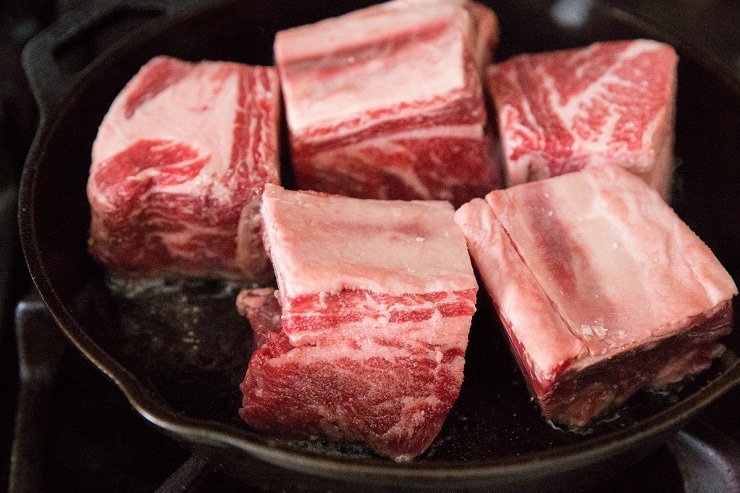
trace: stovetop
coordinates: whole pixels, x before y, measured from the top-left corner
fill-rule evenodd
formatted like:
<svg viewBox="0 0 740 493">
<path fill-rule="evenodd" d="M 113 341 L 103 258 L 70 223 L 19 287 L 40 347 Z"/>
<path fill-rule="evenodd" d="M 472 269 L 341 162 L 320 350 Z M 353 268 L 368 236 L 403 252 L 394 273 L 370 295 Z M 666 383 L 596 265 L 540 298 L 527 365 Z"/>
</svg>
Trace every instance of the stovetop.
<svg viewBox="0 0 740 493">
<path fill-rule="evenodd" d="M 118 388 L 67 344 L 34 294 L 22 260 L 15 221 L 15 199 L 21 167 L 35 130 L 36 116 L 33 101 L 20 68 L 20 51 L 27 40 L 63 13 L 84 4 L 86 0 L 37 0 L 32 2 L 11 0 L 0 5 L 0 149 L 0 397 L 0 486 L 15 492 L 56 491 L 197 491 L 252 491 L 219 471 L 202 466 L 184 448 L 158 432 L 133 410 Z M 603 492 L 706 492 L 740 491 L 740 388 L 736 388 L 703 411 L 685 430 L 637 464 L 593 490 Z M 740 77 L 740 7 L 735 0 L 690 0 L 651 2 L 629 0 L 618 3 L 695 40 Z M 562 0 L 553 3 L 577 3 L 582 0 Z"/>
</svg>

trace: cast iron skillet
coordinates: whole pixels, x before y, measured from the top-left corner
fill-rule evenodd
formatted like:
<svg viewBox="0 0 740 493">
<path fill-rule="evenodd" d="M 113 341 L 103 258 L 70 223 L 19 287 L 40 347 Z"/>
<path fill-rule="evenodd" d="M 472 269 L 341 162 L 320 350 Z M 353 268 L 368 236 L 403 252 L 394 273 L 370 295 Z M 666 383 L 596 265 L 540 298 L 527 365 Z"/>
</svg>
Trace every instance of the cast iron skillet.
<svg viewBox="0 0 740 493">
<path fill-rule="evenodd" d="M 24 64 L 40 108 L 40 125 L 22 177 L 19 219 L 23 247 L 32 278 L 57 323 L 78 349 L 120 387 L 136 410 L 152 423 L 193 450 L 213 458 L 231 474 L 266 489 L 356 491 L 465 489 L 471 491 L 568 489 L 601 480 L 642 457 L 669 438 L 697 412 L 740 381 L 740 337 L 737 330 L 725 339 L 729 350 L 707 373 L 667 393 L 641 393 L 618 413 L 584 433 L 576 434 L 553 428 L 541 418 L 501 338 L 499 324 L 483 294 L 472 328 L 464 387 L 440 435 L 427 452 L 411 464 L 400 465 L 375 456 L 355 445 L 280 440 L 251 430 L 236 416 L 240 401 L 239 387 L 251 350 L 250 326 L 235 313 L 233 302 L 237 287 L 211 282 L 168 283 L 126 292 L 106 281 L 102 271 L 85 253 L 89 214 L 85 191 L 92 141 L 104 113 L 125 82 L 153 55 L 165 54 L 191 60 L 222 59 L 254 64 L 271 64 L 274 32 L 366 5 L 361 1 L 290 2 L 191 1 L 187 2 L 130 0 L 116 4 L 103 3 L 64 18 L 30 42 L 24 54 Z M 550 16 L 549 2 L 490 2 L 500 19 L 503 37 L 496 59 L 503 59 L 514 53 L 583 45 L 598 39 L 650 37 L 674 43 L 680 55 L 676 149 L 677 165 L 673 204 L 681 216 L 711 247 L 736 280 L 740 271 L 740 176 L 737 137 L 740 133 L 740 83 L 690 46 L 613 7 L 596 3 L 582 23 L 560 25 Z"/>
</svg>

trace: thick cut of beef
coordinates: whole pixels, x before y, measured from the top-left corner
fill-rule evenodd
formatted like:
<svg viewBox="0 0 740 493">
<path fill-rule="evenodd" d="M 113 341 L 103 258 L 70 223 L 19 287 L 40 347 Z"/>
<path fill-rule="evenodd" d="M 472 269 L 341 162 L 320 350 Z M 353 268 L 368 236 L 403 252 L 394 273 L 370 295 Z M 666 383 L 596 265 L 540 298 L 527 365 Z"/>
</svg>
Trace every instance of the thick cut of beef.
<svg viewBox="0 0 740 493">
<path fill-rule="evenodd" d="M 639 389 L 664 386 L 707 368 L 724 349 L 718 339 L 732 330 L 732 297 L 737 294 L 735 283 L 710 250 L 654 191 L 637 177 L 618 166 L 599 166 L 490 193 L 483 199 L 475 199 L 457 210 L 455 218 L 464 232 L 471 254 L 508 334 L 513 351 L 546 417 L 565 425 L 584 426 L 625 401 Z"/>
<path fill-rule="evenodd" d="M 558 175 L 590 166 L 608 164 L 620 165 L 642 178 L 666 198 L 670 192 L 673 160 L 674 119 L 677 56 L 672 46 L 649 40 L 630 40 L 598 43 L 582 48 L 544 53 L 520 55 L 489 67 L 487 85 L 496 110 L 505 162 L 505 175 L 509 186 Z"/>
<path fill-rule="evenodd" d="M 92 254 L 114 274 L 127 277 L 188 276 L 259 280 L 271 277 L 271 271 L 261 240 L 259 208 L 265 183 L 279 183 L 278 141 L 277 137 L 280 108 L 279 82 L 275 68 L 209 61 L 191 63 L 167 57 L 157 57 L 146 63 L 119 94 L 105 116 L 92 149 L 92 163 L 87 191 L 92 213 L 89 247 Z"/>
<path fill-rule="evenodd" d="M 251 320 L 257 348 L 252 357 L 241 388 L 243 395 L 242 419 L 256 429 L 297 437 L 323 436 L 333 440 L 365 443 L 378 454 L 404 462 L 422 453 L 436 437 L 462 385 L 465 350 L 478 287 L 462 233 L 454 222 L 452 205 L 442 201 L 388 201 L 350 198 L 310 192 L 290 191 L 268 184 L 263 199 L 266 244 L 274 266 L 279 289 L 277 298 L 267 291 L 246 291 L 240 294 L 237 307 Z"/>
<path fill-rule="evenodd" d="M 500 184 L 500 172 L 492 161 L 492 133 L 488 129 L 481 75 L 498 40 L 498 23 L 493 12 L 478 4 L 461 0 L 397 0 L 277 33 L 274 49 L 284 95 L 296 182 L 300 188 L 363 198 L 388 199 L 443 199 L 459 205 L 473 197 L 483 195 Z"/>
</svg>

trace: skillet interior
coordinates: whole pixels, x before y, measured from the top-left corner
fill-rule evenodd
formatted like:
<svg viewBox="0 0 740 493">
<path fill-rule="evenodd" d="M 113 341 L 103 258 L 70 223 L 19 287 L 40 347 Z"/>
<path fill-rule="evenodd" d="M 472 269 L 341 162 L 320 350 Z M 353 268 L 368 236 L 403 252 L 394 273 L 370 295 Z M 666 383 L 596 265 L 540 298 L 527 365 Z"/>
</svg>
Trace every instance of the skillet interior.
<svg viewBox="0 0 740 493">
<path fill-rule="evenodd" d="M 251 351 L 250 327 L 233 310 L 234 288 L 214 283 L 175 283 L 156 289 L 143 289 L 129 296 L 112 295 L 101 270 L 85 253 L 89 214 L 85 191 L 91 145 L 102 117 L 116 94 L 145 61 L 160 53 L 191 60 L 224 59 L 253 64 L 272 64 L 272 38 L 278 29 L 313 21 L 362 6 L 365 2 L 273 2 L 265 5 L 234 1 L 196 3 L 188 9 L 176 9 L 116 45 L 102 57 L 86 59 L 100 39 L 86 33 L 57 46 L 55 61 L 75 82 L 54 113 L 45 115 L 24 173 L 21 194 L 21 237 L 31 273 L 52 313 L 73 342 L 121 387 L 137 409 L 149 420 L 190 445 L 212 447 L 235 474 L 272 485 L 271 468 L 295 471 L 293 482 L 309 489 L 330 484 L 335 488 L 352 483 L 396 486 L 413 482 L 415 487 L 464 486 L 473 488 L 530 486 L 580 470 L 579 484 L 605 473 L 611 459 L 638 458 L 670 435 L 694 413 L 738 380 L 740 340 L 737 330 L 725 340 L 730 350 L 709 372 L 667 394 L 640 394 L 615 416 L 582 435 L 555 430 L 541 418 L 501 338 L 498 320 L 483 299 L 474 320 L 462 393 L 442 431 L 430 449 L 411 466 L 400 466 L 375 457 L 360 447 L 326 443 L 278 442 L 249 430 L 235 414 L 240 402 L 239 386 Z M 740 155 L 740 91 L 679 42 L 680 57 L 676 146 L 677 166 L 673 205 L 686 222 L 706 241 L 735 279 L 739 279 Z M 596 40 L 642 37 L 666 38 L 615 9 L 597 4 L 583 26 L 559 26 L 550 18 L 548 2 L 490 2 L 501 22 L 502 40 L 496 58 L 501 60 L 515 53 L 584 45 Z M 260 471 L 244 466 L 258 456 Z"/>
</svg>

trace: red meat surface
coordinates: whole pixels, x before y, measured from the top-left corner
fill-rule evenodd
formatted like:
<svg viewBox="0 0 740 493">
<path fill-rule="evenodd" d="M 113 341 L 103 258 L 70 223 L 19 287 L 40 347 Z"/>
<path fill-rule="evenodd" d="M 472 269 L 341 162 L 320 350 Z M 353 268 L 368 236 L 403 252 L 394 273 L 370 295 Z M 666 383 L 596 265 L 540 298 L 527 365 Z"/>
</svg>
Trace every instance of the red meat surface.
<svg viewBox="0 0 740 493">
<path fill-rule="evenodd" d="M 588 47 L 543 53 L 520 55 L 488 68 L 487 87 L 495 106 L 505 160 L 505 173 L 508 186 L 558 175 L 590 166 L 609 164 L 620 165 L 641 177 L 666 198 L 669 194 L 672 177 L 677 55 L 672 47 L 655 41 L 635 40 L 596 43 Z"/>
<path fill-rule="evenodd" d="M 89 245 L 92 255 L 118 276 L 143 277 L 178 275 L 258 280 L 271 277 L 270 267 L 261 242 L 259 208 L 264 184 L 279 182 L 277 138 L 280 99 L 277 73 L 273 68 L 249 66 L 226 62 L 190 63 L 167 57 L 156 57 L 142 67 L 116 98 L 103 121 L 93 146 L 91 167 L 87 190 L 92 216 Z"/>
<path fill-rule="evenodd" d="M 453 221 L 453 208 L 446 202 L 413 202 L 368 200 L 284 190 L 276 186 L 266 186 L 263 208 L 266 241 L 280 287 L 277 297 L 266 291 L 243 291 L 237 305 L 250 320 L 258 347 L 253 354 L 241 388 L 244 397 L 240 415 L 253 428 L 294 437 L 323 436 L 335 440 L 365 443 L 377 453 L 404 462 L 421 454 L 434 440 L 460 391 L 470 323 L 475 309 L 477 285 L 462 233 Z"/>
<path fill-rule="evenodd" d="M 481 75 L 498 40 L 498 25 L 494 12 L 476 3 L 459 0 L 397 0 L 277 33 L 274 48 L 284 96 L 296 182 L 300 188 L 363 198 L 390 199 L 444 199 L 458 205 L 500 186 L 500 173 L 492 159 L 492 135 L 488 128 Z"/>
<path fill-rule="evenodd" d="M 546 418 L 568 425 L 585 426 L 626 400 L 639 389 L 664 386 L 707 368 L 724 349 L 718 339 L 732 330 L 732 301 L 738 290 L 730 276 L 709 249 L 655 192 L 637 177 L 618 166 L 601 166 L 489 193 L 484 199 L 476 199 L 457 210 L 455 218 L 465 234 L 472 256 L 506 330 L 513 351 Z"/>
</svg>

